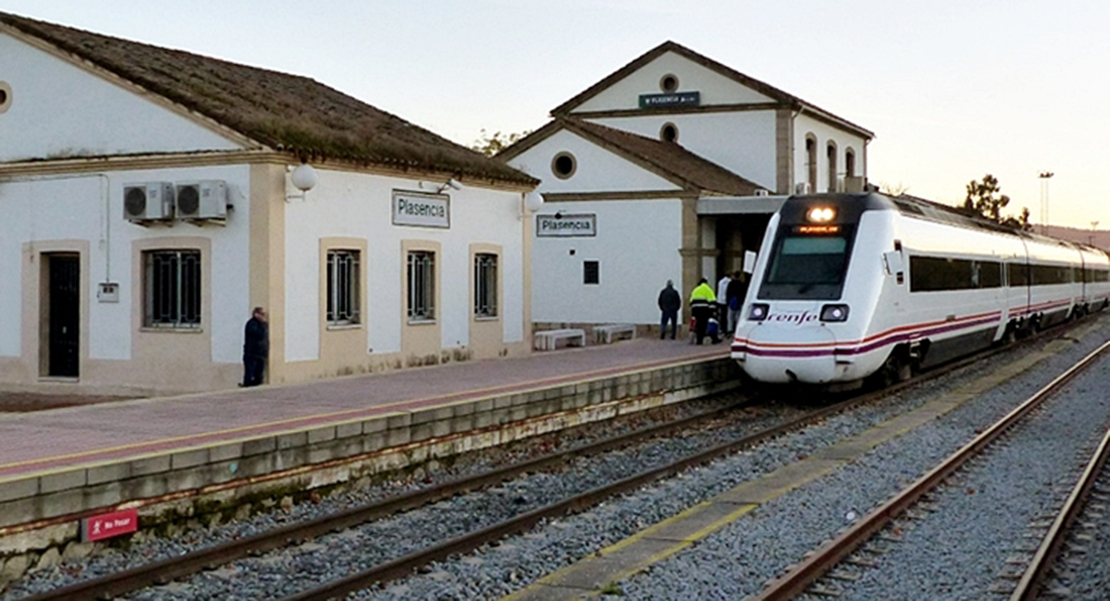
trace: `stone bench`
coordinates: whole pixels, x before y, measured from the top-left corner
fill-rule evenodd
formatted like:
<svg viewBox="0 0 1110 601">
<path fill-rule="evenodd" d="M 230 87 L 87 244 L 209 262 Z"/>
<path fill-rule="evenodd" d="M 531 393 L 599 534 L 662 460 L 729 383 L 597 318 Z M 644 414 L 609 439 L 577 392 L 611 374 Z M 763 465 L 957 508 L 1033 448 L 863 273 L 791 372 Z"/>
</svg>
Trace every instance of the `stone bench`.
<svg viewBox="0 0 1110 601">
<path fill-rule="evenodd" d="M 615 339 L 620 339 L 625 336 L 629 339 L 635 339 L 636 327 L 634 324 L 609 324 L 607 325 L 598 326 L 593 329 L 597 343 L 611 344 Z"/>
<path fill-rule="evenodd" d="M 556 350 L 559 340 L 565 340 L 567 346 L 586 346 L 586 338 L 585 331 L 581 329 L 560 329 L 534 332 L 534 348 L 537 350 Z"/>
</svg>

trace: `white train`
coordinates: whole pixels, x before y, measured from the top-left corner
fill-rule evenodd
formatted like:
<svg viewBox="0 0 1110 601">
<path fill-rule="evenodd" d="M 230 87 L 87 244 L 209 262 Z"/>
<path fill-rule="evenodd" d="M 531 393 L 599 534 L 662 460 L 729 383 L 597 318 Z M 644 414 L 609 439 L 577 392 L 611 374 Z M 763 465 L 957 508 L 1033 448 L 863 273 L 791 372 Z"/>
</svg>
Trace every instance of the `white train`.
<svg viewBox="0 0 1110 601">
<path fill-rule="evenodd" d="M 732 344 L 731 355 L 749 376 L 759 382 L 811 384 L 850 389 L 872 375 L 887 382 L 909 378 L 913 370 L 947 361 L 1035 328 L 1045 327 L 1110 304 L 1110 258 L 1096 248 L 1011 230 L 920 199 L 867 193 L 794 196 L 770 220 Z"/>
</svg>

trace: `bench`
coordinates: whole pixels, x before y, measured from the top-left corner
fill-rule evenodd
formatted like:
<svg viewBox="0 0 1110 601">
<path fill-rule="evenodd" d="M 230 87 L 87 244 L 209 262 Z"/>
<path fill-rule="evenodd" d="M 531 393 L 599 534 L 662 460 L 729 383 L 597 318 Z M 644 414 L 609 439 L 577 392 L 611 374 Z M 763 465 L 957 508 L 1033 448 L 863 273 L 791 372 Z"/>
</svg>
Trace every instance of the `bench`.
<svg viewBox="0 0 1110 601">
<path fill-rule="evenodd" d="M 537 350 L 556 350 L 559 340 L 565 340 L 567 346 L 586 346 L 586 338 L 585 331 L 581 329 L 560 329 L 534 332 L 534 348 Z"/>
<path fill-rule="evenodd" d="M 634 324 L 610 324 L 595 327 L 594 332 L 597 343 L 611 344 L 613 341 L 627 335 L 628 339 L 635 339 L 636 327 Z"/>
</svg>

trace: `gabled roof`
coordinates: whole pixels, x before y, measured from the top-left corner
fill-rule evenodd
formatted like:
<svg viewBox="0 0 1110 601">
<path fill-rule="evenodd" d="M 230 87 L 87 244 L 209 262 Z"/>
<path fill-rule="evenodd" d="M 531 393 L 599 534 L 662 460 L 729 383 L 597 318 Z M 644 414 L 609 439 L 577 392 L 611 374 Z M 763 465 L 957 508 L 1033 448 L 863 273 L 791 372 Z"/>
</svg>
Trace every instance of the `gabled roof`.
<svg viewBox="0 0 1110 601">
<path fill-rule="evenodd" d="M 501 160 L 509 160 L 556 132 L 565 129 L 636 163 L 684 188 L 696 191 L 732 195 L 751 195 L 758 189 L 763 187 L 687 150 L 679 144 L 646 137 L 571 117 L 559 117 L 495 157 Z"/>
<path fill-rule="evenodd" d="M 802 109 L 814 113 L 827 121 L 868 138 L 874 138 L 873 132 L 837 116 L 780 89 L 746 75 L 672 41 L 666 41 L 627 64 L 551 111 L 552 116 L 567 116 L 584 103 L 627 76 L 664 54 L 672 52 L 754 90 L 796 110 Z"/>
<path fill-rule="evenodd" d="M 336 159 L 405 170 L 424 170 L 534 186 L 538 180 L 309 78 L 247 66 L 177 50 L 173 50 L 102 35 L 0 12 L 0 32 L 7 26 L 109 72 L 271 148 L 291 153 L 302 158 Z"/>
</svg>

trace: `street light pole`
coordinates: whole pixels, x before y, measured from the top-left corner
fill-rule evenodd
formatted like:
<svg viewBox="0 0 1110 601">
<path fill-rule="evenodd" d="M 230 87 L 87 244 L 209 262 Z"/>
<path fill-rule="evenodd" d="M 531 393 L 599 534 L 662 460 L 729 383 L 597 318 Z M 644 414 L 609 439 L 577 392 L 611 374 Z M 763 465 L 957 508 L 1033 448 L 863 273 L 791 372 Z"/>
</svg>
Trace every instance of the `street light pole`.
<svg viewBox="0 0 1110 601">
<path fill-rule="evenodd" d="M 1042 235 L 1047 235 L 1049 195 L 1048 192 L 1048 179 L 1054 176 L 1054 172 L 1042 171 L 1039 175 L 1041 182 L 1041 216 L 1042 226 L 1041 230 Z"/>
</svg>

